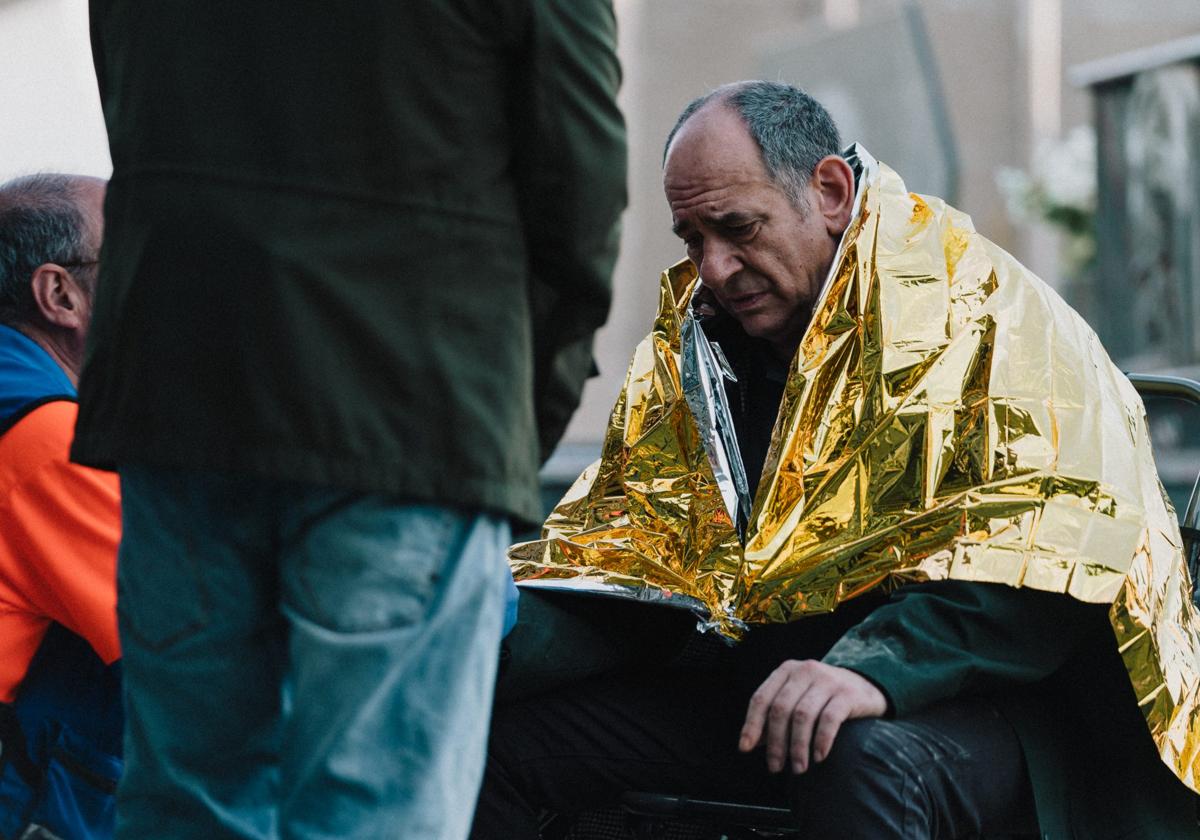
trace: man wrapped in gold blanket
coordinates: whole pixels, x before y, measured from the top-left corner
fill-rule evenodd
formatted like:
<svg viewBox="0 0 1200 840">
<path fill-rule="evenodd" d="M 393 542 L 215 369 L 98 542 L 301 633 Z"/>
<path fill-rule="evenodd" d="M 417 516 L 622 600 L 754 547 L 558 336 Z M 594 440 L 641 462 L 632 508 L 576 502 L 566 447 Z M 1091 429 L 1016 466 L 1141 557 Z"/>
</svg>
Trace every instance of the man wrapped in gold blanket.
<svg viewBox="0 0 1200 840">
<path fill-rule="evenodd" d="M 1193 795 L 1200 758 L 1200 631 L 1175 517 L 1156 476 L 1140 400 L 1086 325 L 1057 295 L 940 200 L 909 193 L 897 175 L 856 145 L 841 155 L 837 129 L 818 102 L 787 85 L 750 81 L 720 88 L 687 106 L 667 142 L 663 185 L 689 259 L 664 273 L 654 331 L 637 349 L 608 429 L 601 460 L 584 473 L 548 519 L 541 539 L 510 551 L 526 614 L 510 639 L 514 666 L 503 678 L 475 837 L 532 837 L 538 809 L 570 813 L 613 801 L 630 788 L 699 795 L 789 799 L 799 825 L 809 837 L 966 837 L 1034 833 L 1048 837 L 1197 836 Z M 741 643 L 707 650 L 680 634 L 671 609 L 565 605 L 559 588 L 694 608 L 705 626 Z M 572 676 L 536 693 L 506 686 L 535 646 L 542 665 Z M 636 649 L 591 666 L 570 648 L 578 637 Z"/>
</svg>

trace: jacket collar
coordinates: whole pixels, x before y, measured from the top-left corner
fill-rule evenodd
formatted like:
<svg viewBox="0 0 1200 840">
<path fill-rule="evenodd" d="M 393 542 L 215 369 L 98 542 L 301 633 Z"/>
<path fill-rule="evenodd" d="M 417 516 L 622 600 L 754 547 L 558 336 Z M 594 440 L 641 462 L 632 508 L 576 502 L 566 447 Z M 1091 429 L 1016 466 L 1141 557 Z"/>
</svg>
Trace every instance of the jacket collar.
<svg viewBox="0 0 1200 840">
<path fill-rule="evenodd" d="M 17 330 L 0 324 L 0 427 L 9 426 L 11 420 L 25 411 L 29 406 L 55 399 L 76 400 L 76 390 L 65 372 L 41 346 Z"/>
</svg>

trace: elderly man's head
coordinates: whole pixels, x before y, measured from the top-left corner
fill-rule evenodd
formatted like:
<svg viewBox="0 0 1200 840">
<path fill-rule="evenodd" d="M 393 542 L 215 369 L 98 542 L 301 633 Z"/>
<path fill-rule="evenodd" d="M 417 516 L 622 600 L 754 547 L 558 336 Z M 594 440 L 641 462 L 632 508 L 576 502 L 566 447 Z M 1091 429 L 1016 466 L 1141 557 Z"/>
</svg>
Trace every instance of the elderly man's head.
<svg viewBox="0 0 1200 840">
<path fill-rule="evenodd" d="M 21 177 L 0 185 L 0 322 L 20 331 L 42 345 L 74 380 L 82 363 L 84 343 L 90 321 L 98 268 L 98 257 L 103 231 L 103 201 L 107 182 L 100 179 L 74 175 L 42 174 Z"/>
<path fill-rule="evenodd" d="M 798 345 L 835 254 L 838 240 L 850 220 L 854 195 L 853 171 L 839 155 L 840 139 L 835 125 L 821 105 L 796 88 L 767 81 L 730 84 L 694 101 L 682 113 L 666 144 L 663 184 L 672 213 L 674 230 L 683 240 L 705 286 L 750 335 L 768 340 L 781 356 L 790 356 Z"/>
</svg>

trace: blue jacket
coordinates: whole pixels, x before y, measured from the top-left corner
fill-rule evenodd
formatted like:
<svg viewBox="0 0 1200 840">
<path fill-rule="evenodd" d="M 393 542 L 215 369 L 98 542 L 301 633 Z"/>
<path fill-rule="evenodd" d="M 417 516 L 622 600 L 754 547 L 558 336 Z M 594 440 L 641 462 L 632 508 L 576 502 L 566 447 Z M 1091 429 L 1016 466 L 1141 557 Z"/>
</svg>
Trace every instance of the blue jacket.
<svg viewBox="0 0 1200 840">
<path fill-rule="evenodd" d="M 17 840 L 34 824 L 65 840 L 111 838 L 114 830 L 115 790 L 121 770 L 122 714 L 120 660 L 107 665 L 88 641 L 60 624 L 52 622 L 18 686 L 15 701 L 0 706 L 0 840 Z M 50 402 L 75 401 L 75 390 L 63 370 L 38 345 L 15 330 L 0 325 L 0 442 L 34 411 Z"/>
</svg>

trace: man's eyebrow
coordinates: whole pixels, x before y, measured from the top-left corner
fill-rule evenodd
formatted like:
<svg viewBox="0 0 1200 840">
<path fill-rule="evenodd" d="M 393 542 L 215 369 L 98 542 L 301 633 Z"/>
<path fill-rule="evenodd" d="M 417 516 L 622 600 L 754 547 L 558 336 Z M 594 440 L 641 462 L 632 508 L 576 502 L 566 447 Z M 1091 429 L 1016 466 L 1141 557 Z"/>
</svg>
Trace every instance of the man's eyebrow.
<svg viewBox="0 0 1200 840">
<path fill-rule="evenodd" d="M 748 223 L 754 220 L 757 217 L 753 214 L 740 211 L 731 211 L 726 213 L 715 216 L 710 219 L 710 224 L 720 227 L 734 227 Z"/>
<path fill-rule="evenodd" d="M 710 217 L 704 220 L 708 224 L 714 227 L 735 227 L 747 224 L 758 218 L 755 214 L 738 211 L 731 211 Z M 685 221 L 675 221 L 671 228 L 675 235 L 682 238 L 692 229 L 692 225 Z"/>
</svg>

